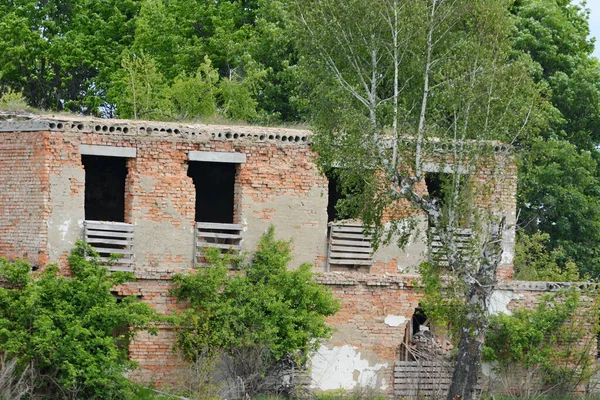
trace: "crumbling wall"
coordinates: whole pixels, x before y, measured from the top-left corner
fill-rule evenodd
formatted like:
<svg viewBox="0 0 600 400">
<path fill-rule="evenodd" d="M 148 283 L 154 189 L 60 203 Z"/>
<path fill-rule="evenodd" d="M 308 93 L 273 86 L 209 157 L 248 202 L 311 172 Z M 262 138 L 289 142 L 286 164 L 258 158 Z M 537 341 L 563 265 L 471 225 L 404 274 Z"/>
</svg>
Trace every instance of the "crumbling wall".
<svg viewBox="0 0 600 400">
<path fill-rule="evenodd" d="M 336 315 L 328 318 L 328 322 L 335 330 L 331 339 L 322 344 L 319 350 L 311 359 L 311 385 L 314 389 L 326 391 L 339 389 L 350 390 L 354 389 L 369 390 L 391 394 L 393 389 L 393 380 L 392 376 L 394 363 L 398 361 L 407 326 L 410 322 L 421 296 L 414 285 L 418 277 L 413 275 L 396 275 L 350 274 L 338 272 L 330 272 L 318 276 L 318 280 L 332 290 L 335 296 L 340 300 L 341 308 Z"/>
</svg>

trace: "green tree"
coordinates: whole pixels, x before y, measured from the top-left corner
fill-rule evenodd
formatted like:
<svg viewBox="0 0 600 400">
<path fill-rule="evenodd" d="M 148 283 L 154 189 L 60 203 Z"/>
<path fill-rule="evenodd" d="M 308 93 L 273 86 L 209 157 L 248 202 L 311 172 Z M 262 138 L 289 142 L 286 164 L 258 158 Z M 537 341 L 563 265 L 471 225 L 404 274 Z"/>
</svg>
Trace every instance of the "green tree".
<svg viewBox="0 0 600 400">
<path fill-rule="evenodd" d="M 122 69 L 115 74 L 115 82 L 109 93 L 111 98 L 115 102 L 118 113 L 122 118 L 147 119 L 168 119 L 172 112 L 172 104 L 169 100 L 168 87 L 162 74 L 157 70 L 155 60 L 150 56 L 144 53 L 138 54 L 125 54 L 122 63 Z"/>
<path fill-rule="evenodd" d="M 95 261 L 88 261 L 84 256 L 84 251 L 90 252 L 83 243 L 78 243 L 76 248 L 68 258 L 72 273 L 71 277 L 60 276 L 55 266 L 49 266 L 39 273 L 31 274 L 31 268 L 27 263 L 20 261 L 12 263 L 0 258 L 0 275 L 6 284 L 0 290 L 0 350 L 4 356 L 17 360 L 21 368 L 33 368 L 35 395 L 48 399 L 77 398 L 90 398 L 123 399 L 130 398 L 133 386 L 122 374 L 136 365 L 128 359 L 127 348 L 122 345 L 138 330 L 150 328 L 157 316 L 146 304 L 138 302 L 133 296 L 118 301 L 111 293 L 112 286 L 122 283 L 131 277 L 123 273 L 111 273 Z"/>
<path fill-rule="evenodd" d="M 581 273 L 597 277 L 600 270 L 600 251 L 597 245 L 600 241 L 600 211 L 597 206 L 600 196 L 600 187 L 596 176 L 597 162 L 590 151 L 579 150 L 575 145 L 561 140 L 540 139 L 530 143 L 519 168 L 520 172 L 520 188 L 518 196 L 519 202 L 522 206 L 520 218 L 524 233 L 534 235 L 537 231 L 550 235 L 545 247 L 551 252 L 558 250 L 562 255 L 556 259 L 562 269 L 566 269 L 566 263 L 570 260 L 577 264 Z"/>
<path fill-rule="evenodd" d="M 196 117 L 211 117 L 216 115 L 217 111 L 217 96 L 219 92 L 217 85 L 219 77 L 217 71 L 212 68 L 211 62 L 207 57 L 204 62 L 200 66 L 194 75 L 188 76 L 182 73 L 176 77 L 168 92 L 168 96 L 172 104 L 173 112 L 175 119 L 190 119 Z"/>
<path fill-rule="evenodd" d="M 546 243 L 549 239 L 549 234 L 538 232 L 530 236 L 520 233 L 522 237 L 518 237 L 516 243 L 514 265 L 514 279 L 518 280 L 537 281 L 566 282 L 577 282 L 581 280 L 577 266 L 575 263 L 569 260 L 565 262 L 563 267 L 561 262 L 565 257 L 565 252 L 561 247 L 548 252 Z"/>
<path fill-rule="evenodd" d="M 541 132 L 545 142 L 535 141 L 521 141 L 523 158 L 519 171 L 520 176 L 519 189 L 520 225 L 525 233 L 530 236 L 540 232 L 549 233 L 549 240 L 544 242 L 549 253 L 560 248 L 565 255 L 559 262 L 560 268 L 566 268 L 566 260 L 570 259 L 577 264 L 581 272 L 597 277 L 600 270 L 600 259 L 596 251 L 600 232 L 599 217 L 593 205 L 600 201 L 596 188 L 599 175 L 597 166 L 598 154 L 596 147 L 600 141 L 600 62 L 591 56 L 594 44 L 589 38 L 588 13 L 579 2 L 564 0 L 520 0 L 513 3 L 511 10 L 515 18 L 514 50 L 530 54 L 536 65 L 535 78 L 549 89 L 549 99 L 554 109 L 547 114 L 548 127 Z M 587 171 L 580 170 L 579 163 L 584 164 Z"/>
<path fill-rule="evenodd" d="M 510 141 L 531 137 L 542 117 L 540 87 L 531 79 L 532 65 L 528 56 L 514 56 L 509 39 L 513 26 L 506 1 L 451 1 L 383 0 L 374 2 L 327 0 L 296 0 L 295 5 L 306 65 L 312 76 L 313 96 L 310 100 L 315 122 L 315 145 L 323 169 L 338 167 L 341 184 L 349 188 L 363 182 L 358 202 L 365 227 L 373 226 L 376 238 L 404 237 L 410 225 L 404 217 L 394 218 L 398 204 L 409 204 L 435 226 L 447 263 L 445 267 L 431 259 L 429 272 L 460 305 L 454 325 L 458 327 L 458 351 L 449 398 L 472 399 L 475 385 L 488 320 L 486 305 L 495 285 L 495 273 L 501 258 L 500 242 L 504 229 L 501 211 L 494 206 L 494 193 L 486 193 L 478 183 L 465 178 L 466 171 L 476 177 L 483 167 L 501 163 L 503 155 L 494 152 L 487 140 Z M 434 196 L 425 196 L 417 187 L 425 178 L 425 161 L 438 163 L 440 171 L 450 170 L 445 186 L 448 190 L 442 201 Z M 471 215 L 472 252 L 461 253 L 455 239 L 456 232 L 464 227 L 465 215 Z M 440 142 L 449 150 L 438 157 L 432 149 Z M 491 167 L 497 181 L 502 181 L 503 171 Z"/>
<path fill-rule="evenodd" d="M 252 1 L 177 1 L 147 0 L 142 2 L 140 15 L 137 19 L 133 51 L 147 53 L 156 60 L 158 71 L 162 73 L 170 84 L 176 76 L 194 74 L 206 56 L 218 72 L 223 86 L 223 113 L 234 118 L 268 121 L 277 120 L 294 120 L 298 118 L 298 112 L 292 103 L 297 84 L 293 67 L 296 61 L 286 25 L 285 1 L 256 0 Z M 236 103 L 227 97 L 229 93 L 240 95 L 244 98 Z M 256 80 L 258 74 L 265 79 Z M 247 78 L 253 82 L 244 83 Z"/>
<path fill-rule="evenodd" d="M 17 0 L 0 3 L 0 93 L 10 88 L 18 92 L 22 91 L 30 106 L 43 109 L 68 110 L 98 115 L 105 101 L 105 95 L 112 73 L 119 68 L 121 51 L 132 43 L 133 35 L 133 19 L 138 10 L 137 0 L 111 0 L 105 1 L 83 0 L 54 0 L 41 2 L 32 0 Z"/>
</svg>

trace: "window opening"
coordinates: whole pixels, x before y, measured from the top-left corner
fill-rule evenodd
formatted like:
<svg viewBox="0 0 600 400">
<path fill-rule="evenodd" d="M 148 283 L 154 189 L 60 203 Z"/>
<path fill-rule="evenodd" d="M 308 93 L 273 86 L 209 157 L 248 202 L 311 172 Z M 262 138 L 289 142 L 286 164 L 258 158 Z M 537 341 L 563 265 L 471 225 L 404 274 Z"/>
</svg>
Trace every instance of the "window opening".
<svg viewBox="0 0 600 400">
<path fill-rule="evenodd" d="M 412 324 L 412 336 L 423 330 L 429 330 L 429 324 L 430 326 L 429 320 L 425 314 L 425 313 L 421 307 L 417 307 L 412 317 L 411 326 Z"/>
<path fill-rule="evenodd" d="M 328 201 L 327 208 L 328 222 L 337 221 L 347 219 L 354 219 L 359 218 L 359 202 L 347 204 L 344 210 L 338 210 L 336 206 L 338 206 L 340 201 L 348 200 L 348 194 L 360 193 L 361 191 L 362 182 L 356 182 L 351 186 L 343 189 L 340 181 L 335 172 L 330 172 L 326 174 L 328 181 Z"/>
<path fill-rule="evenodd" d="M 449 196 L 453 195 L 453 175 L 449 173 L 431 172 L 425 172 L 425 183 L 430 199 L 436 199 L 442 209 L 448 205 Z M 468 183 L 469 176 L 462 173 L 459 177 L 459 188 L 460 194 L 459 203 L 466 204 L 471 202 L 470 199 L 464 196 L 470 194 L 464 191 Z M 462 228 L 468 228 L 470 221 L 470 214 L 466 208 L 461 211 L 459 225 Z"/>
<path fill-rule="evenodd" d="M 242 227 L 238 224 L 233 224 L 234 216 L 234 201 L 235 179 L 238 164 L 234 163 L 219 162 L 189 161 L 188 176 L 192 178 L 196 191 L 195 217 L 196 225 L 194 256 L 194 265 L 203 265 L 206 261 L 204 254 L 205 248 L 218 248 L 222 253 L 229 252 L 237 252 L 241 251 Z"/>
<path fill-rule="evenodd" d="M 216 162 L 205 162 L 189 161 L 188 176 L 192 178 L 196 191 L 195 218 L 196 222 L 233 223 L 234 215 L 234 192 L 236 168 L 237 164 Z"/>
<path fill-rule="evenodd" d="M 99 256 L 99 261 L 114 271 L 133 271 L 134 253 L 133 247 L 134 239 L 134 226 L 125 222 L 125 189 L 127 173 L 127 158 L 108 156 L 83 154 L 82 161 L 85 171 L 85 181 L 84 210 L 85 214 L 84 229 L 84 240 L 95 249 Z"/>
<path fill-rule="evenodd" d="M 82 155 L 82 161 L 85 171 L 86 176 L 84 208 L 85 208 L 85 220 L 105 221 L 124 222 L 125 212 L 125 182 L 127 174 L 126 158 L 118 157 L 87 155 Z"/>
<path fill-rule="evenodd" d="M 344 197 L 341 190 L 339 181 L 334 175 L 328 177 L 328 201 L 327 208 L 328 222 L 334 221 L 338 219 L 338 213 L 335 207 L 339 200 L 340 200 Z"/>
<path fill-rule="evenodd" d="M 327 208 L 328 220 L 328 248 L 326 269 L 329 271 L 331 266 L 340 267 L 357 267 L 370 266 L 373 262 L 371 242 L 371 236 L 366 234 L 363 229 L 362 223 L 358 221 L 343 221 L 346 219 L 355 219 L 359 217 L 359 201 L 352 204 L 346 204 L 345 209 L 340 211 L 336 207 L 340 201 L 347 200 L 347 193 L 358 193 L 360 189 L 361 183 L 357 183 L 354 187 L 347 187 L 342 190 L 341 185 L 334 171 L 327 174 L 329 191 Z"/>
<path fill-rule="evenodd" d="M 429 196 L 432 199 L 437 199 L 442 205 L 444 201 L 444 182 L 443 175 L 447 175 L 441 173 L 425 172 L 425 181 Z"/>
</svg>

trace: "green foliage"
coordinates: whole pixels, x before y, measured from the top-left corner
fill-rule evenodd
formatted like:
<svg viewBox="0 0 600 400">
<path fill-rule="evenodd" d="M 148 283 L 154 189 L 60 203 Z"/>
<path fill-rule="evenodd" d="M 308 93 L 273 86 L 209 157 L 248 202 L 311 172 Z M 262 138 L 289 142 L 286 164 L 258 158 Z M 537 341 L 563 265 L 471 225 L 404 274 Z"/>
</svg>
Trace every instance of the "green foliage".
<svg viewBox="0 0 600 400">
<path fill-rule="evenodd" d="M 547 248 L 547 243 L 550 237 L 547 233 L 537 232 L 530 236 L 520 233 L 516 242 L 514 265 L 514 279 L 532 281 L 571 282 L 576 282 L 581 280 L 578 269 L 576 264 L 570 260 L 566 261 L 563 268 L 558 262 L 565 259 L 565 254 L 563 249 L 559 248 L 549 251 Z"/>
<path fill-rule="evenodd" d="M 70 1 L 54 0 L 40 2 L 36 0 L 17 0 L 0 3 L 0 92 L 7 87 L 23 93 L 30 106 L 42 109 L 65 110 L 95 114 L 100 112 L 112 73 L 120 66 L 120 53 L 133 42 L 133 19 L 138 9 L 138 1 L 132 0 L 74 0 Z"/>
<path fill-rule="evenodd" d="M 0 110 L 6 110 L 11 111 L 24 110 L 28 108 L 27 103 L 26 105 L 26 100 L 21 92 L 16 92 L 9 88 L 5 93 L 0 96 Z"/>
<path fill-rule="evenodd" d="M 543 85 L 549 89 L 548 96 L 553 109 L 546 114 L 547 128 L 541 131 L 544 141 L 523 142 L 522 164 L 519 170 L 520 179 L 519 190 L 520 224 L 529 236 L 538 231 L 549 234 L 549 239 L 544 242 L 548 253 L 564 251 L 564 256 L 557 260 L 562 269 L 569 258 L 579 267 L 581 274 L 589 273 L 595 279 L 600 272 L 600 258 L 597 251 L 600 238 L 600 216 L 595 206 L 600 200 L 597 189 L 598 171 L 597 165 L 598 155 L 596 147 L 600 141 L 600 63 L 591 55 L 594 45 L 589 37 L 589 14 L 579 2 L 558 0 L 518 0 L 511 6 L 516 28 L 513 35 L 513 47 L 516 51 L 528 53 L 535 63 L 534 76 Z"/>
<path fill-rule="evenodd" d="M 318 339 L 329 337 L 331 330 L 325 323 L 325 316 L 332 315 L 337 311 L 338 305 L 332 295 L 313 279 L 310 265 L 304 264 L 295 270 L 288 270 L 287 265 L 291 259 L 289 242 L 274 239 L 274 230 L 272 226 L 262 237 L 250 263 L 242 266 L 240 273 L 230 274 L 228 257 L 221 258 L 217 251 L 206 251 L 210 266 L 198 268 L 195 273 L 175 276 L 173 293 L 180 300 L 189 302 L 190 308 L 177 317 L 176 324 L 183 327 L 178 334 L 177 346 L 189 358 L 194 360 L 199 351 L 203 351 L 207 348 L 231 351 L 240 348 L 266 348 L 274 362 L 290 354 L 303 360 L 318 344 Z"/>
<path fill-rule="evenodd" d="M 178 76 L 194 74 L 201 65 L 203 60 L 210 59 L 219 76 L 221 97 L 218 102 L 224 116 L 240 120 L 253 121 L 263 115 L 269 120 L 292 120 L 297 118 L 297 112 L 290 103 L 290 96 L 295 90 L 294 74 L 290 71 L 294 62 L 291 40 L 285 26 L 286 15 L 283 1 L 264 0 L 207 2 L 198 0 L 190 1 L 179 0 L 166 2 L 161 0 L 146 0 L 141 2 L 141 10 L 136 23 L 135 38 L 132 48 L 134 52 L 144 52 L 155 58 L 158 69 L 170 85 Z M 255 79 L 257 75 L 261 76 L 260 80 Z"/>
<path fill-rule="evenodd" d="M 543 296 L 535 309 L 520 309 L 509 315 L 501 313 L 490 317 L 490 327 L 486 336 L 486 345 L 484 353 L 489 361 L 494 361 L 498 373 L 505 373 L 515 368 L 526 370 L 532 368 L 539 369 L 541 374 L 541 382 L 548 392 L 569 393 L 577 385 L 587 380 L 594 371 L 596 348 L 596 335 L 598 331 L 598 306 L 593 299 L 596 294 L 591 291 L 583 294 L 589 296 L 584 301 L 578 287 Z"/>
<path fill-rule="evenodd" d="M 530 144 L 528 154 L 519 164 L 520 186 L 518 197 L 521 208 L 520 218 L 523 225 L 522 231 L 531 236 L 539 231 L 549 234 L 549 238 L 545 243 L 548 253 L 555 252 L 557 262 L 561 269 L 566 270 L 566 264 L 570 259 L 578 265 L 581 274 L 589 274 L 596 279 L 600 271 L 600 248 L 596 245 L 600 240 L 600 211 L 597 206 L 600 199 L 598 180 L 596 176 L 597 163 L 591 152 L 579 150 L 575 145 L 561 140 L 536 140 Z"/>
<path fill-rule="evenodd" d="M 167 86 L 163 76 L 157 69 L 156 64 L 153 58 L 144 53 L 136 54 L 126 54 L 123 58 L 121 70 L 116 74 L 115 83 L 111 91 L 119 113 L 123 118 L 146 119 L 166 119 L 170 113 L 170 104 L 167 98 Z"/>
<path fill-rule="evenodd" d="M 175 78 L 169 90 L 169 97 L 172 103 L 173 108 L 172 112 L 175 119 L 185 119 L 206 117 L 210 117 L 215 115 L 217 111 L 216 104 L 216 97 L 218 93 L 217 83 L 219 78 L 218 72 L 212 68 L 210 59 L 205 57 L 204 63 L 200 65 L 194 76 L 188 76 L 182 73 Z"/>
<path fill-rule="evenodd" d="M 17 359 L 22 368 L 30 364 L 35 369 L 36 393 L 49 399 L 60 398 L 96 398 L 119 399 L 130 398 L 133 387 L 123 374 L 135 366 L 127 357 L 127 349 L 118 345 L 130 338 L 137 330 L 149 328 L 156 317 L 149 307 L 132 297 L 125 298 L 119 301 L 111 294 L 111 287 L 132 278 L 126 274 L 109 272 L 94 261 L 87 261 L 84 256 L 84 251 L 91 252 L 80 241 L 68 259 L 71 266 L 72 277 L 59 276 L 56 266 L 49 266 L 39 273 L 31 274 L 29 265 L 21 261 L 12 263 L 0 258 L 0 276 L 7 281 L 8 286 L 0 288 L 0 351 L 6 356 Z M 130 327 L 126 333 L 115 334 L 121 327 Z"/>
</svg>

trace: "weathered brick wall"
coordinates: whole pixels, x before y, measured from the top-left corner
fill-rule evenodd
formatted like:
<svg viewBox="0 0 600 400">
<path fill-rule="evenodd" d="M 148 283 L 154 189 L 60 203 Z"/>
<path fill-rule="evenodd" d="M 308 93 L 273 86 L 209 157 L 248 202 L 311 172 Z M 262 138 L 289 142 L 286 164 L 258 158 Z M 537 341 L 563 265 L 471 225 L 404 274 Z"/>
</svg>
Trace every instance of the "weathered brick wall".
<svg viewBox="0 0 600 400">
<path fill-rule="evenodd" d="M 202 139 L 185 141 L 171 137 L 105 131 L 98 133 L 51 131 L 50 170 L 50 223 L 51 261 L 63 260 L 75 241 L 82 237 L 82 230 L 85 178 L 79 145 L 99 145 L 137 148 L 137 157 L 127 161 L 128 171 L 126 182 L 125 221 L 135 225 L 136 275 L 154 277 L 170 272 L 191 268 L 192 263 L 194 236 L 195 187 L 191 178 L 187 176 L 188 151 L 238 152 L 246 154 L 247 162 L 239 165 L 235 185 L 235 222 L 244 225 L 244 248 L 253 249 L 260 236 L 272 223 L 276 226 L 278 235 L 283 238 L 296 237 L 294 244 L 296 265 L 302 262 L 315 262 L 324 251 L 326 231 L 326 207 L 327 201 L 326 182 L 312 161 L 313 154 L 306 143 L 293 141 L 284 143 L 258 142 L 253 138 L 239 138 L 235 141 Z M 66 235 L 55 235 L 64 226 Z"/>
<path fill-rule="evenodd" d="M 47 250 L 48 232 L 45 228 L 48 215 L 49 191 L 49 175 L 47 153 L 49 142 L 49 134 L 45 132 L 0 132 L 0 257 L 11 259 L 21 258 L 29 260 L 32 264 L 40 266 L 48 262 Z"/>
<path fill-rule="evenodd" d="M 321 274 L 317 279 L 329 288 L 340 301 L 341 307 L 337 314 L 328 318 L 328 322 L 335 330 L 331 339 L 325 342 L 311 360 L 312 376 L 311 382 L 313 389 L 328 390 L 360 388 L 365 390 L 369 388 L 386 393 L 392 393 L 393 386 L 392 375 L 394 362 L 398 360 L 407 327 L 417 307 L 421 296 L 414 286 L 417 276 L 409 275 L 347 274 L 338 272 Z"/>
<path fill-rule="evenodd" d="M 129 377 L 137 382 L 162 386 L 174 385 L 178 383 L 176 378 L 187 370 L 188 366 L 174 350 L 176 329 L 168 324 L 158 325 L 156 334 L 143 331 L 137 333 L 129 346 L 129 356 L 138 363 L 138 368 L 130 372 Z M 169 295 L 169 291 L 172 287 L 170 276 L 166 276 L 161 279 L 145 279 L 126 283 L 114 288 L 117 294 L 123 296 L 135 296 L 148 304 L 160 314 L 164 316 L 172 315 L 175 311 L 182 311 L 186 305 L 177 301 L 174 297 Z"/>
<path fill-rule="evenodd" d="M 27 182 L 26 188 L 11 194 L 0 193 L 8 200 L 31 193 L 28 206 L 1 213 L 4 223 L 11 214 L 27 216 L 27 222 L 20 231 L 23 239 L 9 241 L 11 229 L 1 224 L 0 251 L 32 259 L 31 251 L 40 252 L 39 261 L 57 261 L 66 272 L 65 258 L 76 240 L 82 238 L 82 225 L 84 218 L 84 196 L 86 181 L 79 145 L 96 145 L 135 148 L 138 156 L 127 160 L 128 173 L 125 185 L 125 221 L 135 225 L 135 259 L 134 272 L 138 280 L 115 289 L 122 295 L 136 295 L 166 316 L 182 306 L 167 294 L 173 273 L 191 269 L 194 251 L 195 187 L 191 178 L 187 176 L 189 151 L 234 152 L 246 154 L 246 162 L 238 165 L 235 180 L 234 222 L 243 225 L 243 248 L 253 250 L 261 234 L 273 223 L 280 238 L 294 238 L 293 268 L 301 262 L 315 263 L 317 272 L 323 270 L 326 252 L 327 222 L 327 182 L 315 165 L 305 131 L 251 127 L 184 127 L 167 124 L 146 126 L 141 122 L 84 120 L 60 125 L 52 121 L 47 132 L 9 133 L 5 137 L 23 137 L 24 143 L 0 141 L 0 149 L 24 148 L 14 163 L 19 167 L 15 182 Z M 391 391 L 392 366 L 420 296 L 413 286 L 415 268 L 426 253 L 426 221 L 420 216 L 419 233 L 403 251 L 392 245 L 383 247 L 374 255 L 374 266 L 359 269 L 344 267 L 320 277 L 321 282 L 332 289 L 342 303 L 341 311 L 329 320 L 336 332 L 313 360 L 317 387 L 327 388 L 338 383 L 344 387 L 355 385 L 375 387 L 384 391 Z M 168 383 L 180 361 L 172 351 L 174 330 L 162 326 L 157 336 L 139 333 L 130 348 L 131 357 L 140 363 L 140 367 L 130 377 L 145 382 Z M 478 178 L 491 194 L 483 203 L 495 207 L 500 204 L 514 218 L 516 174 L 513 161 L 494 166 L 504 170 L 499 180 L 493 169 L 483 169 Z M 499 273 L 500 278 L 509 279 L 512 271 L 512 244 L 514 233 L 509 231 L 505 238 L 506 255 Z M 0 159 L 0 179 L 6 179 L 13 167 Z M 29 216 L 40 215 L 39 223 L 32 222 Z"/>
<path fill-rule="evenodd" d="M 121 295 L 136 295 L 165 316 L 183 306 L 168 294 L 172 273 L 191 269 L 193 256 L 196 188 L 188 173 L 188 151 L 236 152 L 246 154 L 247 162 L 239 165 L 235 182 L 235 222 L 244 225 L 244 248 L 251 250 L 270 224 L 276 225 L 278 236 L 288 239 L 295 236 L 295 267 L 301 261 L 315 262 L 319 254 L 324 253 L 326 230 L 326 182 L 312 161 L 313 154 L 301 135 L 290 135 L 288 130 L 281 130 L 294 139 L 283 143 L 274 132 L 272 142 L 266 134 L 263 142 L 254 137 L 236 138 L 203 133 L 194 138 L 181 139 L 172 133 L 162 133 L 117 129 L 96 129 L 91 131 L 57 130 L 49 132 L 49 145 L 46 153 L 49 173 L 48 223 L 51 243 L 50 260 L 57 261 L 67 274 L 65 258 L 77 239 L 82 238 L 85 185 L 94 183 L 86 181 L 79 145 L 94 145 L 135 148 L 138 156 L 127 161 L 125 222 L 135 225 L 135 259 L 134 272 L 138 280 L 115 289 Z M 159 328 L 157 336 L 140 332 L 130 346 L 130 354 L 141 366 L 129 376 L 139 381 L 161 384 L 175 383 L 173 368 L 183 368 L 180 359 L 173 353 L 174 331 L 167 326 Z"/>
</svg>

